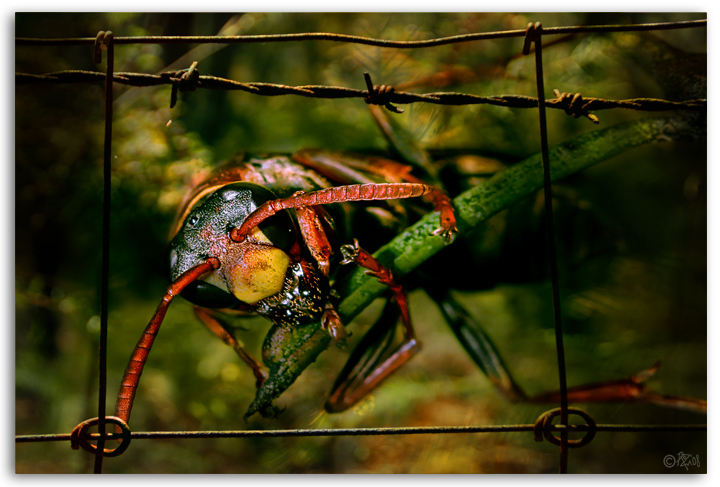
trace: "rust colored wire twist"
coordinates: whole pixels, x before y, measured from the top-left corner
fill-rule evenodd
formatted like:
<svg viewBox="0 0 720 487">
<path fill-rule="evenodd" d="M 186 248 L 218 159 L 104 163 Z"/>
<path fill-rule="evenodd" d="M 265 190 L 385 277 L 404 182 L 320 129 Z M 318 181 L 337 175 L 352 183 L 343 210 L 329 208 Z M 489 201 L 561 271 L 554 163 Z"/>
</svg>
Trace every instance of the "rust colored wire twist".
<svg viewBox="0 0 720 487">
<path fill-rule="evenodd" d="M 547 411 L 539 416 L 534 425 L 534 431 L 535 441 L 540 442 L 544 439 L 557 446 L 562 446 L 562 440 L 552 434 L 553 426 L 553 419 L 563 413 L 561 407 Z M 587 412 L 581 409 L 573 407 L 568 407 L 567 414 L 577 415 L 581 417 L 587 422 L 581 430 L 586 431 L 586 435 L 582 438 L 577 440 L 567 439 L 567 445 L 570 448 L 578 448 L 589 444 L 595 436 L 597 429 L 597 425 L 593 417 Z M 567 431 L 571 430 L 573 425 L 566 425 L 563 434 L 567 434 Z"/>
<path fill-rule="evenodd" d="M 542 34 L 542 26 L 540 22 L 536 22 L 534 23 L 529 23 L 525 32 L 525 35 L 522 53 L 525 55 L 529 55 L 532 44 L 538 40 Z"/>
<path fill-rule="evenodd" d="M 198 62 L 194 61 L 189 68 L 172 72 L 167 72 L 160 74 L 169 80 L 172 84 L 171 99 L 170 108 L 174 108 L 176 104 L 178 95 L 178 91 L 185 92 L 195 91 L 198 87 L 200 76 L 197 68 Z"/>
<path fill-rule="evenodd" d="M 364 97 L 364 101 L 368 104 L 381 105 L 392 112 L 399 113 L 405 112 L 404 110 L 395 106 L 390 103 L 391 96 L 395 91 L 394 87 L 387 85 L 373 85 L 369 73 L 365 72 L 364 75 L 365 80 L 368 90 L 368 94 Z"/>
<path fill-rule="evenodd" d="M 563 92 L 562 94 L 559 89 L 555 89 L 554 92 L 556 99 L 552 101 L 559 107 L 565 105 L 564 109 L 565 113 L 576 118 L 583 116 L 592 121 L 593 123 L 598 124 L 599 120 L 596 115 L 589 113 L 589 109 L 592 103 L 598 99 L 596 98 L 583 98 L 580 93 L 573 94 Z"/>
<path fill-rule="evenodd" d="M 105 457 L 113 457 L 121 455 L 129 446 L 131 440 L 132 434 L 126 422 L 120 418 L 112 416 L 102 418 L 104 423 L 116 424 L 118 433 L 109 435 L 99 434 L 94 435 L 89 432 L 89 428 L 100 423 L 100 418 L 95 418 L 84 421 L 76 426 L 73 430 L 70 436 L 71 448 L 75 450 L 81 448 L 93 454 Z M 113 448 L 108 449 L 98 446 L 107 439 L 120 439 L 121 443 Z M 98 445 L 94 445 L 88 441 L 95 438 L 99 443 Z"/>
<path fill-rule="evenodd" d="M 102 61 L 102 52 L 107 50 L 110 43 L 114 40 L 112 32 L 99 31 L 95 38 L 94 47 L 94 60 L 95 64 L 100 64 Z"/>
</svg>

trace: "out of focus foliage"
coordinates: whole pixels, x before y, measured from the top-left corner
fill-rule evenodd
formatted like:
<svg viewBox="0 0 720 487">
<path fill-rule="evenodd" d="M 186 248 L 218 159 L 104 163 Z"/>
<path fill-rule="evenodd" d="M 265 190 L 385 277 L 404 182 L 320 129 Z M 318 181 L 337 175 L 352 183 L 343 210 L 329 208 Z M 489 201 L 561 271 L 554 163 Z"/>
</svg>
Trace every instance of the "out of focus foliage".
<svg viewBox="0 0 720 487">
<path fill-rule="evenodd" d="M 608 225 L 621 252 L 599 261 L 588 258 L 565 276 L 564 301 L 569 384 L 626 377 L 662 359 L 664 364 L 650 386 L 665 393 L 706 398 L 706 151 L 703 144 L 670 143 L 636 149 L 570 179 L 573 193 Z M 103 112 L 102 84 L 35 85 L 16 87 L 16 434 L 69 433 L 78 422 L 96 415 Z M 238 152 L 289 152 L 306 147 L 380 152 L 389 148 L 361 99 L 324 100 L 205 90 L 181 94 L 178 105 L 170 110 L 170 88 L 117 88 L 114 95 L 108 403 L 112 405 L 126 361 L 165 288 L 168 230 L 186 187 L 204 171 Z M 506 424 L 530 423 L 549 406 L 508 404 L 464 353 L 430 300 L 420 290 L 411 294 L 411 308 L 425 350 L 366 400 L 343 415 L 321 413 L 324 399 L 348 352 L 335 349 L 326 352 L 279 401 L 287 408 L 278 420 L 241 419 L 254 394 L 254 379 L 231 350 L 200 326 L 187 302 L 173 304 L 144 374 L 131 424 L 134 430 L 205 430 Z M 375 82 L 417 92 L 456 91 L 486 95 L 510 93 L 535 96 L 534 60 L 521 56 L 522 38 L 399 51 L 325 41 L 236 45 L 118 45 L 115 71 L 154 73 L 199 62 L 199 72 L 229 79 L 298 85 L 317 84 L 364 88 L 363 71 L 370 72 Z M 105 472 L 231 473 L 342 472 L 412 473 L 555 472 L 559 461 L 556 448 L 519 433 L 511 434 L 239 440 L 136 441 L 122 457 L 105 461 Z M 423 39 L 473 32 L 524 28 L 531 19 L 548 26 L 689 20 L 703 15 L 665 14 L 175 14 L 17 14 L 17 37 L 92 37 L 100 30 L 112 30 L 117 36 L 247 34 L 331 32 L 400 40 Z M 674 100 L 705 97 L 706 40 L 704 28 L 641 34 L 579 35 L 564 39 L 544 51 L 546 88 L 612 99 L 656 97 Z M 498 272 L 482 291 L 463 291 L 456 296 L 482 320 L 515 377 L 531 394 L 558 387 L 549 288 L 546 280 L 508 283 Z M 539 152 L 537 112 L 486 106 L 454 107 L 414 104 L 397 117 L 422 144 L 439 156 L 471 152 L 510 163 Z M 589 447 L 571 452 L 570 472 L 675 472 L 662 466 L 663 456 L 684 451 L 707 462 L 705 434 L 599 434 Z M 61 443 L 18 444 L 15 469 L 22 473 L 87 472 L 92 458 Z M 16 72 L 39 74 L 68 69 L 104 70 L 93 63 L 91 47 L 16 47 Z M 587 405 L 599 423 L 705 423 L 704 416 L 646 405 Z M 597 127 L 554 109 L 547 114 L 551 145 Z M 257 357 L 268 323 L 253 317 L 240 337 Z M 635 112 L 615 110 L 598 113 L 603 126 L 644 116 Z M 357 339 L 377 314 L 377 306 L 362 315 L 351 328 Z M 583 243 L 583 227 L 558 229 Z M 483 268 L 462 268 L 457 272 L 485 276 Z"/>
</svg>

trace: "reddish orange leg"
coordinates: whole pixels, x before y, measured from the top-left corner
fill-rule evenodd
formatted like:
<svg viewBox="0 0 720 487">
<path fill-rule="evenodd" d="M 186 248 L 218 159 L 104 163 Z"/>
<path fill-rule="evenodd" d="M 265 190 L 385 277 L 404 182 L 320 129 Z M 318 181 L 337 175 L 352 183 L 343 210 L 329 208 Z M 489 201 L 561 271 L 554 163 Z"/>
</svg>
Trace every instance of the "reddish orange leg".
<svg viewBox="0 0 720 487">
<path fill-rule="evenodd" d="M 702 413 L 707 413 L 707 401 L 698 398 L 667 395 L 660 394 L 647 389 L 645 382 L 655 374 L 660 366 L 660 361 L 651 367 L 628 378 L 594 383 L 567 388 L 568 403 L 587 402 L 644 402 Z M 560 391 L 556 391 L 535 396 L 528 401 L 537 403 L 560 402 Z"/>
<path fill-rule="evenodd" d="M 328 332 L 339 347 L 343 347 L 346 346 L 346 340 L 348 334 L 341 320 L 332 304 L 328 301 L 325 306 L 325 310 L 323 314 L 321 323 L 323 329 L 328 331 Z"/>
<path fill-rule="evenodd" d="M 256 387 L 260 388 L 268 376 L 259 363 L 244 349 L 233 335 L 217 318 L 210 310 L 196 306 L 194 308 L 196 316 L 217 336 L 226 344 L 232 347 L 241 359 L 252 369 L 256 379 Z"/>
<path fill-rule="evenodd" d="M 116 410 L 115 415 L 128 423 L 140 378 L 150 351 L 168 308 L 174 297 L 181 293 L 183 289 L 206 273 L 219 268 L 220 264 L 218 258 L 211 257 L 204 262 L 186 271 L 168 287 L 150 322 L 145 329 L 132 354 L 123 376 L 116 402 Z"/>
<path fill-rule="evenodd" d="M 419 351 L 420 345 L 416 338 L 410 319 L 405 291 L 394 279 L 391 272 L 363 249 L 355 241 L 353 245 L 346 245 L 340 248 L 345 258 L 342 263 L 355 262 L 362 267 L 368 269 L 368 273 L 376 277 L 393 291 L 397 307 L 394 312 L 389 312 L 387 307 L 381 318 L 365 336 L 351 356 L 335 384 L 325 407 L 329 412 L 339 412 L 350 408 L 364 397 Z M 403 337 L 398 345 L 393 347 L 398 311 L 403 325 Z"/>
<path fill-rule="evenodd" d="M 414 332 L 410 320 L 406 294 L 403 287 L 398 284 L 394 279 L 391 271 L 385 267 L 371 255 L 359 246 L 357 239 L 354 239 L 354 244 L 350 245 L 342 245 L 341 250 L 343 257 L 341 264 L 348 264 L 354 262 L 360 266 L 368 270 L 366 273 L 375 277 L 382 283 L 386 285 L 390 288 L 399 307 L 401 312 L 402 321 L 406 331 L 406 335 L 409 340 L 414 340 Z"/>
<path fill-rule="evenodd" d="M 247 217 L 239 228 L 232 229 L 230 233 L 231 239 L 236 242 L 242 242 L 253 229 L 266 219 L 283 210 L 334 203 L 356 201 L 390 200 L 417 197 L 429 195 L 435 203 L 436 207 L 441 213 L 441 228 L 432 233 L 445 237 L 446 241 L 451 240 L 453 234 L 457 231 L 454 216 L 449 198 L 441 191 L 431 186 L 418 183 L 379 183 L 342 186 L 307 193 L 294 195 L 290 197 L 269 201 L 263 204 Z"/>
<path fill-rule="evenodd" d="M 327 236 L 321 219 L 326 215 L 321 206 L 313 207 L 300 207 L 296 209 L 300 229 L 308 248 L 324 276 L 328 277 L 330 269 L 330 259 L 332 252 L 332 248 Z M 322 328 L 328 331 L 338 345 L 343 346 L 348 335 L 339 317 L 332 304 L 328 300 L 326 304 L 322 319 Z M 298 196 L 304 193 L 298 192 L 293 196 Z"/>
<path fill-rule="evenodd" d="M 332 248 L 324 229 L 320 217 L 320 213 L 325 214 L 320 207 L 315 208 L 311 207 L 300 207 L 296 209 L 299 226 L 304 239 L 311 254 L 317 262 L 322 273 L 325 277 L 329 277 L 330 265 L 330 259 L 332 252 Z M 304 194 L 300 192 L 295 195 L 297 196 Z"/>
<path fill-rule="evenodd" d="M 304 150 L 294 155 L 293 159 L 324 174 L 343 181 L 355 180 L 359 182 L 366 182 L 369 178 L 362 172 L 378 175 L 390 182 L 398 184 L 424 184 L 422 180 L 410 174 L 411 167 L 385 158 L 370 156 L 363 158 L 359 156 L 346 156 L 334 154 L 328 156 L 326 152 L 315 150 Z M 440 212 L 440 227 L 432 233 L 442 237 L 450 244 L 457 233 L 457 226 L 450 198 L 440 189 L 433 187 L 433 190 L 426 195 L 426 199 L 434 205 L 436 211 Z"/>
<path fill-rule="evenodd" d="M 440 213 L 440 227 L 431 233 L 435 235 L 441 236 L 448 244 L 452 242 L 456 234 L 458 233 L 456 220 L 454 215 L 454 211 L 449 196 L 443 191 L 437 189 L 429 194 L 425 197 L 434 205 L 434 210 Z M 384 161 L 385 166 L 390 170 L 401 171 L 405 166 L 399 164 L 392 161 Z M 417 183 L 421 181 L 407 172 L 402 175 L 405 180 L 413 183 Z M 400 166 L 396 169 L 394 167 L 394 165 Z"/>
</svg>

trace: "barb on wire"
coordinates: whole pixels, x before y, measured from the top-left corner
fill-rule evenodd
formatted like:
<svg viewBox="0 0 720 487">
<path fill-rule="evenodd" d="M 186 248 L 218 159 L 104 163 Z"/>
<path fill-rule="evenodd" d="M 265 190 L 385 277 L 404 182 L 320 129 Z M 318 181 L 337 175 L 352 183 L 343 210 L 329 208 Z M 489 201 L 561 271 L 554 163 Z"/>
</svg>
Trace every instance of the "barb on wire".
<svg viewBox="0 0 720 487">
<path fill-rule="evenodd" d="M 585 116 L 594 123 L 598 125 L 599 121 L 597 116 L 588 112 L 590 106 L 592 102 L 597 100 L 597 98 L 590 98 L 584 99 L 580 93 L 572 94 L 563 92 L 561 93 L 559 89 L 554 89 L 554 93 L 557 97 L 554 101 L 558 106 L 563 104 L 567 105 L 564 109 L 567 114 L 578 118 L 581 116 Z"/>
<path fill-rule="evenodd" d="M 318 85 L 295 86 L 257 82 L 242 82 L 206 75 L 199 75 L 196 64 L 187 70 L 175 71 L 153 74 L 115 72 L 113 80 L 116 84 L 143 87 L 171 84 L 181 91 L 192 91 L 196 88 L 220 90 L 238 90 L 263 96 L 292 95 L 325 99 L 356 98 L 370 99 L 367 103 L 380 104 L 392 111 L 401 110 L 391 104 L 407 104 L 420 102 L 452 106 L 486 104 L 510 108 L 538 108 L 538 98 L 522 95 L 501 95 L 485 96 L 454 92 L 442 92 L 423 94 L 398 91 L 389 86 L 373 86 L 372 91 L 342 87 Z M 578 95 L 563 94 L 556 90 L 556 98 L 546 100 L 546 107 L 563 110 L 573 116 L 585 116 L 594 122 L 597 117 L 586 112 L 618 108 L 646 111 L 687 110 L 697 110 L 706 109 L 707 99 L 676 101 L 647 98 L 640 98 L 621 100 L 611 100 L 599 98 L 584 98 Z M 16 84 L 46 83 L 57 84 L 89 82 L 102 82 L 106 79 L 103 73 L 79 70 L 69 70 L 39 75 L 16 73 Z"/>
<path fill-rule="evenodd" d="M 194 61 L 189 68 L 180 70 L 173 72 L 165 72 L 160 75 L 164 77 L 172 84 L 171 99 L 170 108 L 174 108 L 177 101 L 178 91 L 182 92 L 195 91 L 198 85 L 200 76 L 197 68 L 198 62 Z"/>
<path fill-rule="evenodd" d="M 365 80 L 368 90 L 368 94 L 364 98 L 364 100 L 367 104 L 382 105 L 390 111 L 397 113 L 403 113 L 404 110 L 395 106 L 390 103 L 390 95 L 395 92 L 395 88 L 388 85 L 373 85 L 371 78 L 369 73 L 365 72 L 364 75 Z"/>
</svg>

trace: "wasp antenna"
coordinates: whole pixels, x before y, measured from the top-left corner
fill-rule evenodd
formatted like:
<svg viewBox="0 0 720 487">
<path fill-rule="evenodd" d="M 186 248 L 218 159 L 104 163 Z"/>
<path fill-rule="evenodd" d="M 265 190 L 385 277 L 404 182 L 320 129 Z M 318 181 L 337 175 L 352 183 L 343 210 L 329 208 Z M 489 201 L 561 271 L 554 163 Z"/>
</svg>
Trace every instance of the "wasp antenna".
<svg viewBox="0 0 720 487">
<path fill-rule="evenodd" d="M 140 378 L 151 349 L 168 308 L 174 297 L 181 293 L 186 287 L 204 274 L 220 267 L 220 263 L 217 258 L 211 257 L 204 262 L 186 271 L 167 288 L 166 292 L 138 342 L 132 354 L 123 376 L 116 403 L 116 416 L 128 422 Z"/>
<path fill-rule="evenodd" d="M 376 183 L 349 185 L 324 189 L 307 193 L 297 194 L 290 197 L 269 201 L 260 206 L 246 218 L 240 227 L 231 230 L 230 236 L 233 241 L 242 242 L 252 229 L 268 218 L 283 210 L 295 208 L 345 202 L 380 200 L 390 200 L 410 198 L 443 193 L 433 187 L 426 184 L 405 182 L 406 183 Z"/>
</svg>

